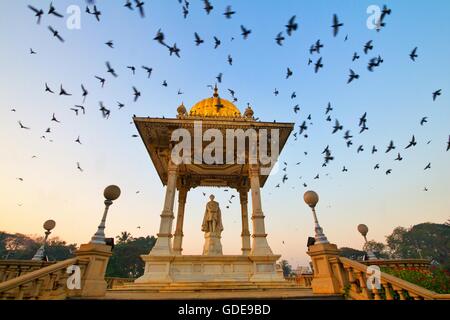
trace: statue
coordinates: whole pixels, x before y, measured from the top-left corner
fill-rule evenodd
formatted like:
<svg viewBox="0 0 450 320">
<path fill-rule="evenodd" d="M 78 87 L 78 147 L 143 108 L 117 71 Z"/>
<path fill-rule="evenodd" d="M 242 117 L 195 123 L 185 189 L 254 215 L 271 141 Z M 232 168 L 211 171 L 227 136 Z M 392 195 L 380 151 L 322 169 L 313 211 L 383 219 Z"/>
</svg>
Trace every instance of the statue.
<svg viewBox="0 0 450 320">
<path fill-rule="evenodd" d="M 218 233 L 220 234 L 223 230 L 221 215 L 221 211 L 218 202 L 214 201 L 215 197 L 214 195 L 210 195 L 210 201 L 207 203 L 204 217 L 202 225 L 202 232 Z"/>
<path fill-rule="evenodd" d="M 203 255 L 223 255 L 222 250 L 221 242 L 220 241 L 223 228 L 221 216 L 221 211 L 218 202 L 214 201 L 214 195 L 210 195 L 210 200 L 207 204 L 201 230 L 205 233 L 205 242 L 203 250 Z"/>
</svg>

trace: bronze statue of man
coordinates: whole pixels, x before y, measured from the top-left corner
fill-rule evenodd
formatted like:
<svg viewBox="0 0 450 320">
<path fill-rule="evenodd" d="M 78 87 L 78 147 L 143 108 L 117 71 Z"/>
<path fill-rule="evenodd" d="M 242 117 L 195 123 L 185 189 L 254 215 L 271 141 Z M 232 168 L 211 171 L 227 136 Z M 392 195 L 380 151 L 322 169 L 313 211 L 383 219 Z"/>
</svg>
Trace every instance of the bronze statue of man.
<svg viewBox="0 0 450 320">
<path fill-rule="evenodd" d="M 221 215 L 221 211 L 218 202 L 214 201 L 215 198 L 213 194 L 210 197 L 210 201 L 207 203 L 204 217 L 202 225 L 202 232 L 218 233 L 220 234 L 223 230 Z"/>
</svg>

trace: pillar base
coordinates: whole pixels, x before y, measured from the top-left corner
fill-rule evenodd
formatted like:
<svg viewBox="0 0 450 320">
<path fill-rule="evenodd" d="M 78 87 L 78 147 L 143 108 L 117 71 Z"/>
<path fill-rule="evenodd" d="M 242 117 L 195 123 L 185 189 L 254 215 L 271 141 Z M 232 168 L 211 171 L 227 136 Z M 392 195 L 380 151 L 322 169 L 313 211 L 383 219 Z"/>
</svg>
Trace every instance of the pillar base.
<svg viewBox="0 0 450 320">
<path fill-rule="evenodd" d="M 320 244 L 311 245 L 308 249 L 307 254 L 311 256 L 313 265 L 314 277 L 311 285 L 314 294 L 341 294 L 343 289 L 342 284 L 342 274 L 340 269 L 338 260 L 339 256 L 339 251 L 335 244 L 327 243 L 318 243 Z"/>
<path fill-rule="evenodd" d="M 109 257 L 112 255 L 110 246 L 102 244 L 89 243 L 87 244 L 82 244 L 76 254 L 81 260 L 87 260 L 89 263 L 86 268 L 81 285 L 81 297 L 103 297 L 106 293 L 107 287 L 107 283 L 105 280 L 105 275 Z"/>
<path fill-rule="evenodd" d="M 211 232 L 206 232 L 204 238 L 205 236 L 205 241 L 203 251 L 203 255 L 212 256 L 219 256 L 223 255 L 221 241 L 220 242 L 221 237 L 219 234 Z"/>
</svg>

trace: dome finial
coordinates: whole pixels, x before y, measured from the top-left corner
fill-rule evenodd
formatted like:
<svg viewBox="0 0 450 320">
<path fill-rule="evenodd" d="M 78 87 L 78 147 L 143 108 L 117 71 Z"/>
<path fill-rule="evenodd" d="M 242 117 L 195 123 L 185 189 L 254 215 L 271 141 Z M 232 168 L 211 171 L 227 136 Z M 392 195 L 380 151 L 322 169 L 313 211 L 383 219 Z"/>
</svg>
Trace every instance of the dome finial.
<svg viewBox="0 0 450 320">
<path fill-rule="evenodd" d="M 218 91 L 217 83 L 216 83 L 214 88 L 214 92 L 213 97 L 217 97 L 216 98 L 219 96 Z"/>
</svg>

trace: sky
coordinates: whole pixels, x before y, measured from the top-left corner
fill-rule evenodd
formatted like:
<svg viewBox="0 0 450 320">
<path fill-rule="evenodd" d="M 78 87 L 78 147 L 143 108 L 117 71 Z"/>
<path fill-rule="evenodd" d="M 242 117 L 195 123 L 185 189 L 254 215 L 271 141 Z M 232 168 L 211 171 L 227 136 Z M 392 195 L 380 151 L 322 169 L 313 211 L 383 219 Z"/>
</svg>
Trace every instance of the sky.
<svg viewBox="0 0 450 320">
<path fill-rule="evenodd" d="M 448 58 L 450 54 L 450 2 L 444 0 L 426 1 L 287 1 L 210 1 L 215 9 L 207 16 L 201 0 L 191 0 L 187 19 L 183 18 L 182 7 L 177 0 L 146 0 L 144 18 L 122 6 L 125 1 L 97 1 L 101 22 L 84 12 L 85 1 L 53 1 L 57 11 L 66 14 L 63 19 L 45 14 L 39 26 L 27 4 L 48 10 L 49 1 L 18 1 L 0 3 L 0 137 L 0 230 L 42 236 L 44 220 L 55 219 L 56 227 L 52 234 L 72 243 L 86 243 L 95 232 L 102 216 L 104 187 L 114 183 L 122 188 L 122 195 L 111 207 L 107 222 L 106 235 L 112 237 L 126 230 L 134 236 L 154 235 L 158 232 L 165 191 L 140 138 L 132 138 L 137 132 L 131 116 L 175 117 L 177 107 L 183 102 L 188 108 L 213 93 L 206 85 L 215 84 L 218 73 L 224 73 L 218 92 L 229 100 L 228 88 L 235 89 L 240 111 L 249 103 L 260 121 L 296 122 L 295 132 L 309 114 L 307 138 L 291 136 L 280 156 L 280 163 L 287 162 L 288 181 L 281 183 L 283 171 L 270 177 L 262 191 L 262 203 L 269 243 L 274 253 L 280 254 L 294 266 L 308 264 L 306 240 L 314 234 L 312 214 L 303 201 L 303 193 L 310 188 L 319 193 L 318 218 L 329 240 L 339 246 L 362 248 L 363 240 L 355 227 L 363 222 L 369 226 L 368 238 L 381 242 L 398 226 L 408 227 L 423 222 L 443 223 L 450 218 L 450 152 L 445 152 L 450 132 L 450 64 Z M 201 223 L 207 198 L 202 193 L 214 193 L 222 208 L 223 223 L 222 246 L 225 254 L 239 254 L 241 246 L 240 203 L 236 200 L 225 210 L 230 193 L 219 189 L 197 188 L 188 193 L 184 226 L 183 254 L 201 254 L 203 243 Z M 392 8 L 392 14 L 386 17 L 386 26 L 379 33 L 367 27 L 369 5 Z M 181 59 L 173 56 L 153 39 L 160 27 L 170 45 L 176 43 L 181 50 Z M 81 9 L 81 29 L 68 29 L 66 8 L 77 4 Z M 294 14 L 299 28 L 290 37 L 286 35 L 285 24 Z M 331 25 L 335 12 L 344 24 L 337 37 L 333 37 Z M 44 92 L 45 82 L 57 93 L 61 84 L 73 96 L 65 97 Z M 379 55 L 385 60 L 373 73 L 367 70 L 368 60 Z M 322 151 L 328 145 L 335 159 L 324 168 Z M 309 57 L 315 62 L 321 56 L 324 67 L 317 73 L 307 64 Z M 103 119 L 99 110 L 99 100 L 112 110 L 110 119 Z M 324 45 L 319 54 L 310 55 L 309 48 L 319 38 Z M 358 121 L 366 111 L 368 130 L 359 135 Z M 47 26 L 54 26 L 65 40 L 62 44 L 50 34 Z M 346 130 L 351 130 L 353 145 L 348 149 L 342 136 Z M 119 75 L 116 79 L 106 73 L 105 61 L 109 62 Z M 86 107 L 86 114 L 77 116 L 71 109 L 79 103 Z M 229 20 L 222 15 L 228 4 L 237 13 Z M 253 31 L 246 41 L 240 34 L 240 24 Z M 344 126 L 344 130 L 331 134 L 335 118 Z M 364 44 L 373 39 L 373 50 L 366 55 L 362 52 Z M 133 85 L 142 92 L 141 99 L 133 103 Z M 347 85 L 350 68 L 361 76 Z M 90 91 L 85 102 L 81 101 L 81 83 Z M 281 47 L 274 39 L 281 30 L 286 39 Z M 417 146 L 404 150 L 412 135 L 417 139 Z M 194 31 L 206 41 L 198 47 L 194 42 Z M 332 122 L 326 121 L 325 109 L 330 101 Z M 397 148 L 389 153 L 384 152 L 391 139 Z M 150 80 L 141 65 L 154 68 Z M 433 103 L 432 92 L 442 88 L 442 94 Z M 213 36 L 217 36 L 223 43 L 215 51 Z M 409 54 L 417 46 L 416 62 L 410 61 Z M 106 77 L 105 88 L 101 87 L 95 76 Z M 114 40 L 114 50 L 104 45 L 108 40 Z M 287 66 L 293 71 L 293 76 L 286 80 Z M 53 112 L 61 123 L 50 122 Z M 226 63 L 229 53 L 233 58 L 233 66 Z M 370 151 L 374 144 L 380 150 L 372 155 Z M 358 145 L 364 145 L 364 152 L 356 153 Z M 428 117 L 428 122 L 420 126 L 421 117 Z M 137 67 L 135 76 L 126 66 Z M 301 109 L 296 115 L 292 108 L 297 104 Z M 398 151 L 404 160 L 394 161 Z M 353 52 L 361 58 L 352 63 Z M 21 129 L 18 120 L 31 129 Z M 117 101 L 126 105 L 118 111 Z M 82 145 L 74 143 L 79 135 Z M 432 169 L 423 170 L 429 162 Z M 38 54 L 30 55 L 30 47 Z M 372 169 L 379 162 L 380 170 Z M 78 161 L 84 172 L 77 169 Z M 290 99 L 295 90 L 297 98 Z M 50 126 L 51 134 L 44 133 Z"/>
</svg>

